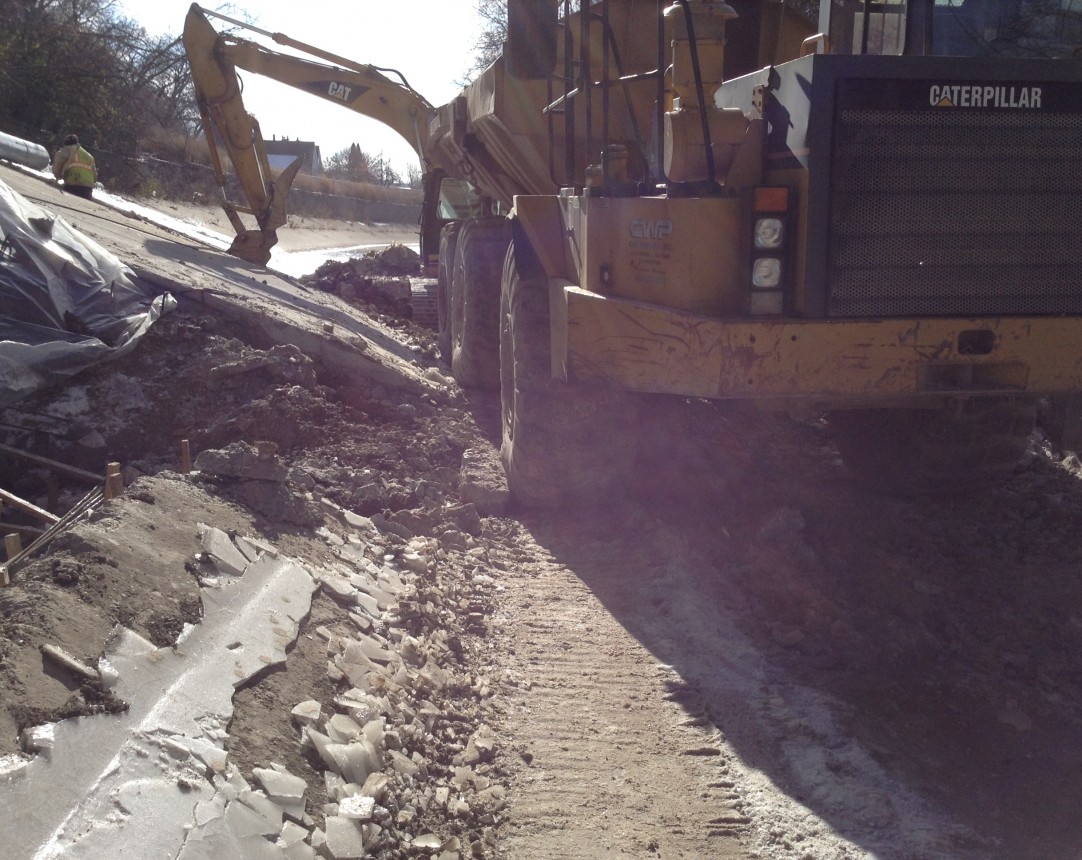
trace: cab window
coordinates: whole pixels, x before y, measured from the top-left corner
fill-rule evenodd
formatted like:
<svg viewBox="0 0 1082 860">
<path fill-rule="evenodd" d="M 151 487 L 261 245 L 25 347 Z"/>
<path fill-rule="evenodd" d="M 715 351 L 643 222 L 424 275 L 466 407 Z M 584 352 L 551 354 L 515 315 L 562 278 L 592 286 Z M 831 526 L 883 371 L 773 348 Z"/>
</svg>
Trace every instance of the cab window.
<svg viewBox="0 0 1082 860">
<path fill-rule="evenodd" d="M 445 177 L 441 180 L 438 210 L 438 217 L 443 220 L 457 220 L 477 217 L 480 213 L 480 198 L 473 186 L 465 181 Z"/>
<path fill-rule="evenodd" d="M 1082 0 L 936 0 L 933 15 L 933 54 L 944 56 L 991 56 L 1070 59 L 1082 54 Z"/>
<path fill-rule="evenodd" d="M 830 15 L 830 41 L 833 53 L 854 54 L 899 55 L 905 50 L 907 3 L 903 0 L 899 2 L 864 2 L 860 0 L 832 0 Z"/>
</svg>

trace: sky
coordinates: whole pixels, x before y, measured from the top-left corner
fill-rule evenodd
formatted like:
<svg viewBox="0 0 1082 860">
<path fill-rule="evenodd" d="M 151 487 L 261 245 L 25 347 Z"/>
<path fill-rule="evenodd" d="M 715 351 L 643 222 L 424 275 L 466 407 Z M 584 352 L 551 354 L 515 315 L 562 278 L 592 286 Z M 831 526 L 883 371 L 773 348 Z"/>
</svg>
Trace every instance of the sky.
<svg viewBox="0 0 1082 860">
<path fill-rule="evenodd" d="M 471 0 L 234 0 L 231 8 L 211 0 L 200 5 L 238 19 L 245 19 L 264 30 L 280 33 L 351 60 L 400 71 L 412 87 L 436 107 L 451 101 L 472 61 L 473 48 L 482 27 Z M 410 145 L 382 124 L 284 84 L 241 71 L 245 108 L 258 119 L 265 140 L 287 138 L 316 142 L 324 160 L 355 143 L 369 155 L 384 155 L 404 180 L 407 166 L 419 163 Z M 123 15 L 139 23 L 150 35 L 180 35 L 191 0 L 118 0 Z M 284 54 L 288 50 L 257 34 L 240 30 L 237 34 Z M 209 19 L 217 31 L 229 29 L 229 23 L 213 18 Z"/>
</svg>

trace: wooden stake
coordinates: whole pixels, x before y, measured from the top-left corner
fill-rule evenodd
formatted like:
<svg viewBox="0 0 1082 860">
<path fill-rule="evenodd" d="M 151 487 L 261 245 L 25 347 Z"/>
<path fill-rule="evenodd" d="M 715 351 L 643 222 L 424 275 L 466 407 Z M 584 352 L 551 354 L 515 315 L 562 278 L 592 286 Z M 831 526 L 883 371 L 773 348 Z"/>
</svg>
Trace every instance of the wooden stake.
<svg viewBox="0 0 1082 860">
<path fill-rule="evenodd" d="M 6 587 L 10 585 L 10 577 L 9 572 L 7 566 L 0 566 L 0 587 Z"/>
<path fill-rule="evenodd" d="M 12 559 L 22 551 L 21 539 L 19 533 L 10 533 L 5 535 L 4 541 L 7 560 Z"/>
<path fill-rule="evenodd" d="M 124 487 L 123 478 L 120 471 L 120 463 L 114 462 L 107 465 L 104 488 L 104 497 L 107 499 L 115 498 L 123 493 Z"/>
<path fill-rule="evenodd" d="M 190 473 L 192 465 L 191 460 L 189 442 L 188 438 L 181 440 L 181 471 L 184 475 Z"/>
</svg>

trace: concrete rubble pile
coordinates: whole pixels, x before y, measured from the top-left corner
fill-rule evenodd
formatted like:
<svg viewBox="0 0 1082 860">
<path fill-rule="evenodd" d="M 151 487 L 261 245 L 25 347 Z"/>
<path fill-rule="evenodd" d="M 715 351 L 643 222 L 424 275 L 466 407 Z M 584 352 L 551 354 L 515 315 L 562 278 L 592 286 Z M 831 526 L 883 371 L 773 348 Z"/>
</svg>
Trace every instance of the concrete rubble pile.
<svg viewBox="0 0 1082 860">
<path fill-rule="evenodd" d="M 165 701 L 193 699 L 174 682 L 135 680 L 137 661 L 159 670 L 162 663 L 218 663 L 212 645 L 203 657 L 194 632 L 172 648 L 155 648 L 134 634 L 119 634 L 97 670 L 113 691 L 132 704 L 116 743 L 122 750 L 107 766 L 87 777 L 90 788 L 58 828 L 45 849 L 94 858 L 113 845 L 152 843 L 182 833 L 176 856 L 184 860 L 222 858 L 433 858 L 452 860 L 490 855 L 505 794 L 495 767 L 496 738 L 486 724 L 494 684 L 464 668 L 485 627 L 495 581 L 484 573 L 486 551 L 451 519 L 436 527 L 442 537 L 414 536 L 405 523 L 361 516 L 307 491 L 292 489 L 324 515 L 317 532 L 335 560 L 318 568 L 285 558 L 268 542 L 204 526 L 200 530 L 201 549 L 187 566 L 200 583 L 206 614 L 197 631 L 216 617 L 229 616 L 244 632 L 219 634 L 219 669 L 228 684 L 214 705 L 196 705 L 187 716 L 162 718 L 163 704 L 136 701 L 150 687 Z M 322 811 L 305 801 L 314 786 L 273 760 L 243 775 L 225 752 L 233 689 L 274 663 L 284 663 L 317 588 L 338 605 L 349 622 L 305 631 L 323 641 L 334 702 L 297 701 L 290 712 L 297 744 L 322 768 Z M 170 474 L 146 481 L 275 481 L 274 453 L 252 449 L 202 452 L 190 478 Z M 23 755 L 0 763 L 0 788 L 41 792 L 33 755 L 62 766 L 61 745 L 87 747 L 85 737 L 73 743 L 54 737 L 53 729 L 104 717 L 26 729 Z M 235 595 L 254 574 L 255 601 L 285 578 L 293 579 L 292 594 L 254 612 L 234 607 Z M 167 798 L 158 809 L 140 805 L 159 792 Z M 269 627 L 266 633 L 253 632 L 253 619 Z M 455 576 L 441 576 L 442 567 L 454 564 Z M 252 573 L 270 562 L 275 568 Z"/>
<path fill-rule="evenodd" d="M 334 293 L 344 300 L 373 312 L 385 323 L 412 318 L 412 302 L 411 276 L 416 275 L 420 266 L 420 257 L 415 251 L 403 245 L 393 244 L 381 250 L 368 252 L 362 256 L 344 262 L 330 261 L 322 265 L 311 275 L 301 279 L 304 284 L 326 292 Z"/>
<path fill-rule="evenodd" d="M 325 536 L 354 567 L 323 572 L 321 586 L 347 609 L 357 631 L 350 637 L 319 631 L 326 639 L 329 677 L 344 690 L 334 701 L 334 713 L 324 713 L 316 701 L 301 702 L 292 714 L 302 729 L 302 742 L 313 749 L 325 765 L 326 794 L 337 802 L 328 806 L 324 832 L 312 834 L 311 845 L 325 845 L 329 857 L 375 856 L 380 849 L 439 849 L 442 860 L 484 855 L 484 839 L 441 838 L 421 824 L 428 816 L 444 817 L 475 829 L 490 827 L 503 804 L 503 789 L 486 774 L 495 751 L 495 738 L 483 723 L 472 729 L 470 716 L 447 708 L 449 694 L 483 701 L 488 692 L 484 681 L 455 673 L 455 649 L 462 648 L 438 590 L 421 586 L 442 552 L 435 538 L 414 538 L 406 544 L 395 565 L 360 558 L 357 532 L 344 537 L 327 530 Z M 421 751 L 435 751 L 450 768 L 440 766 Z M 369 525 L 368 535 L 379 534 Z"/>
<path fill-rule="evenodd" d="M 297 703 L 290 715 L 299 732 L 299 742 L 324 764 L 324 788 L 328 799 L 322 828 L 304 813 L 304 782 L 280 766 L 253 770 L 264 796 L 281 810 L 281 829 L 261 832 L 291 858 L 330 858 L 431 856 L 443 860 L 483 856 L 495 841 L 492 829 L 504 804 L 504 790 L 491 771 L 497 740 L 482 719 L 491 690 L 487 680 L 462 673 L 460 661 L 465 634 L 481 632 L 493 579 L 475 570 L 468 587 L 442 583 L 437 571 L 451 549 L 483 561 L 484 552 L 470 535 L 452 528 L 446 532 L 446 547 L 436 537 L 414 537 L 402 523 L 363 517 L 322 498 L 320 507 L 331 516 L 318 532 L 339 560 L 335 566 L 315 572 L 320 588 L 345 610 L 355 629 L 347 636 L 320 627 L 315 631 L 326 644 L 328 677 L 339 691 L 329 711 L 315 699 Z M 221 460 L 217 452 L 207 452 L 199 467 Z"/>
</svg>

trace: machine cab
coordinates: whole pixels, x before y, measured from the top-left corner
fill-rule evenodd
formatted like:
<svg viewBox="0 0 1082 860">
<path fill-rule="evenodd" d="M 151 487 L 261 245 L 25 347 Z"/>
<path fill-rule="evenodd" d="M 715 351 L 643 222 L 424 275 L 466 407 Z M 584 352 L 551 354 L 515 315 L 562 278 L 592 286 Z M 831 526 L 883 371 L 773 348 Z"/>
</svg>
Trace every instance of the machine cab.
<svg viewBox="0 0 1082 860">
<path fill-rule="evenodd" d="M 828 36 L 828 52 L 836 54 L 870 54 L 959 57 L 1007 57 L 1041 59 L 1071 59 L 1082 53 L 1082 8 L 1072 0 L 916 0 L 888 2 L 855 2 L 851 0 L 832 0 L 821 5 L 820 30 Z"/>
</svg>

